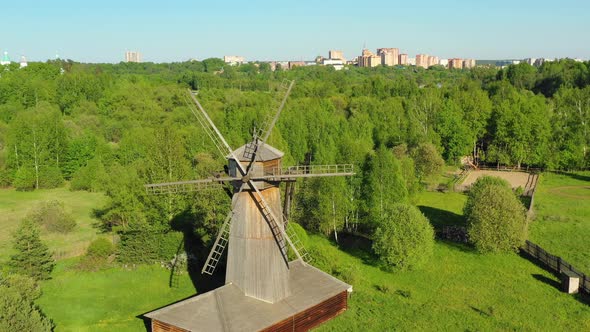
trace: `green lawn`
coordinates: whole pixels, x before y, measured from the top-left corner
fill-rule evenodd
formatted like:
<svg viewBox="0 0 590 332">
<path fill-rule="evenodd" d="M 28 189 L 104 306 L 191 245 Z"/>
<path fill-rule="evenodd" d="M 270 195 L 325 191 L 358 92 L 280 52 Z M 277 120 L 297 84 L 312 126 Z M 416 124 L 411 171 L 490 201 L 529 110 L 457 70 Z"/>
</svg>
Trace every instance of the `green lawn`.
<svg viewBox="0 0 590 332">
<path fill-rule="evenodd" d="M 17 228 L 20 221 L 38 202 L 50 200 L 58 200 L 64 202 L 65 207 L 74 217 L 77 223 L 76 228 L 69 234 L 50 233 L 42 232 L 42 238 L 51 250 L 58 252 L 60 256 L 68 257 L 80 255 L 84 252 L 89 242 L 98 236 L 97 231 L 92 225 L 98 221 L 92 217 L 92 209 L 101 207 L 106 198 L 103 194 L 80 191 L 72 192 L 65 188 L 47 190 L 39 190 L 28 192 L 20 192 L 13 189 L 0 189 L 0 263 L 7 260 L 12 251 L 11 233 Z"/>
<path fill-rule="evenodd" d="M 530 227 L 530 239 L 551 253 L 561 257 L 586 273 L 590 274 L 590 172 L 572 175 L 545 173 L 541 176 L 535 195 L 534 211 L 536 216 Z"/>
<path fill-rule="evenodd" d="M 356 249 L 349 254 L 341 252 L 325 240 L 317 237 L 312 237 L 314 244 L 320 247 L 314 251 L 324 252 L 331 258 L 325 269 L 338 273 L 339 268 L 354 266 L 358 267 L 353 285 L 355 290 L 349 301 L 349 310 L 341 316 L 319 328 L 320 331 L 340 331 L 369 330 L 373 331 L 408 330 L 453 330 L 476 331 L 506 330 L 556 331 L 561 330 L 590 330 L 590 306 L 584 304 L 576 297 L 558 291 L 558 279 L 539 267 L 515 254 L 491 255 L 479 255 L 466 246 L 438 241 L 435 246 L 434 256 L 426 267 L 418 271 L 390 273 L 373 266 L 374 256 Z M 416 200 L 422 211 L 437 225 L 463 223 L 462 211 L 466 195 L 454 193 L 423 192 Z M 387 288 L 387 293 L 378 289 Z"/>
<path fill-rule="evenodd" d="M 387 272 L 379 268 L 371 252 L 358 248 L 339 248 L 321 236 L 310 236 L 310 252 L 322 255 L 315 258 L 315 265 L 353 284 L 354 291 L 349 301 L 349 311 L 318 328 L 319 331 L 459 330 L 541 330 L 567 330 L 590 331 L 590 306 L 582 302 L 581 298 L 560 292 L 557 278 L 517 254 L 495 255 L 479 255 L 468 247 L 440 241 L 436 243 L 433 257 L 427 266 L 420 270 L 407 272 Z M 169 271 L 158 266 L 142 266 L 132 271 L 119 267 L 97 272 L 81 272 L 71 268 L 77 259 L 68 259 L 59 262 L 51 280 L 42 283 L 43 295 L 38 302 L 42 309 L 56 324 L 56 331 L 145 331 L 143 323 L 138 315 L 185 298 L 196 292 L 187 274 L 182 276 L 178 288 L 168 288 Z M 424 192 L 416 198 L 416 203 L 436 225 L 464 223 L 462 210 L 466 195 L 455 193 Z M 579 207 L 571 207 L 576 220 L 582 220 Z M 102 197 L 88 204 L 88 212 Z M 567 225 L 571 217 L 558 222 Z M 547 186 L 552 177 L 548 177 L 542 185 Z M 3 200 L 0 208 L 9 209 Z M 65 190 L 57 190 L 61 194 L 70 193 Z"/>
<path fill-rule="evenodd" d="M 43 296 L 37 301 L 44 313 L 54 321 L 57 331 L 145 331 L 143 321 L 136 316 L 195 294 L 195 289 L 187 274 L 182 275 L 177 288 L 169 288 L 170 271 L 159 266 L 141 266 L 134 270 L 129 270 L 122 268 L 114 268 L 97 272 L 80 272 L 72 267 L 77 259 L 69 259 L 59 262 L 52 276 L 52 280 L 47 281 L 42 284 Z"/>
</svg>

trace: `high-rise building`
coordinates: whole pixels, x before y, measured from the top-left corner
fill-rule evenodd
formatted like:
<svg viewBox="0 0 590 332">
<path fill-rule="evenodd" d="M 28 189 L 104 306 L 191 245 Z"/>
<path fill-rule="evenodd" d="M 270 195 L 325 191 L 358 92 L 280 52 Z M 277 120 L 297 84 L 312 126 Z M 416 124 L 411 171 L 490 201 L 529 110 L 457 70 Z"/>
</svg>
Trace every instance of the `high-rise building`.
<svg viewBox="0 0 590 332">
<path fill-rule="evenodd" d="M 381 64 L 381 57 L 372 53 L 372 52 L 367 49 L 363 49 L 362 54 L 362 55 L 358 57 L 358 66 L 361 67 L 375 67 Z"/>
<path fill-rule="evenodd" d="M 406 54 L 401 54 L 400 53 L 399 58 L 398 64 L 403 65 L 407 65 L 408 63 L 408 55 Z"/>
<path fill-rule="evenodd" d="M 399 64 L 399 49 L 397 48 L 379 48 L 378 50 L 377 48 L 377 53 L 381 58 L 381 64 L 385 66 L 394 66 Z"/>
<path fill-rule="evenodd" d="M 245 61 L 245 60 L 243 56 L 235 56 L 231 55 L 229 56 L 224 56 L 224 62 L 233 66 L 234 65 L 239 65 L 244 63 Z"/>
<path fill-rule="evenodd" d="M 439 57 L 435 56 L 428 56 L 428 67 L 433 67 L 431 66 L 439 65 L 440 61 Z"/>
<path fill-rule="evenodd" d="M 133 62 L 137 63 L 142 62 L 142 55 L 140 52 L 132 51 L 128 51 L 126 52 L 125 53 L 125 62 Z"/>
<path fill-rule="evenodd" d="M 345 61 L 345 59 L 342 51 L 338 50 L 330 50 L 329 53 L 329 59 L 335 60 L 337 59 Z"/>
<path fill-rule="evenodd" d="M 464 60 L 463 61 L 463 68 L 474 68 L 476 66 L 476 62 L 475 59 L 466 59 Z"/>
<path fill-rule="evenodd" d="M 429 56 L 425 54 L 420 54 L 416 55 L 416 65 L 417 67 L 428 68 L 429 66 L 429 61 L 428 63 Z"/>
<path fill-rule="evenodd" d="M 463 60 L 458 58 L 448 59 L 448 65 L 449 69 L 462 69 L 463 67 Z"/>
</svg>

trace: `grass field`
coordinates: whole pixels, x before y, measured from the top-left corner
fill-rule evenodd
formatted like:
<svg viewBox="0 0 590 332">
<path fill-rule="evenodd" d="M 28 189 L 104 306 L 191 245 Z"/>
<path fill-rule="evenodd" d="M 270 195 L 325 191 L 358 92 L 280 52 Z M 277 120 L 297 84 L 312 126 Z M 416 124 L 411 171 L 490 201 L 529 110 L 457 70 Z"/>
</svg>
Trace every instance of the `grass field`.
<svg viewBox="0 0 590 332">
<path fill-rule="evenodd" d="M 434 256 L 426 267 L 418 271 L 402 272 L 388 272 L 379 268 L 367 245 L 337 246 L 321 236 L 310 236 L 312 252 L 322 252 L 314 264 L 354 285 L 354 291 L 349 301 L 349 311 L 318 328 L 320 331 L 454 330 L 542 330 L 590 330 L 590 308 L 585 299 L 560 292 L 558 278 L 515 254 L 499 255 L 479 255 L 466 246 L 439 241 L 435 244 Z M 55 321 L 57 331 L 145 331 L 143 322 L 138 315 L 195 294 L 195 289 L 187 274 L 182 276 L 178 288 L 168 288 L 169 271 L 158 266 L 142 266 L 132 271 L 119 267 L 97 272 L 81 272 L 72 268 L 77 259 L 60 260 L 51 280 L 42 283 L 43 295 L 37 302 L 44 312 Z M 423 192 L 415 199 L 416 203 L 435 225 L 464 223 L 462 211 L 466 196 L 458 193 Z M 69 203 L 76 215 L 81 218 L 105 199 L 100 194 L 74 193 Z M 24 208 L 28 206 L 26 199 L 41 200 L 46 198 L 40 193 L 26 193 L 12 203 Z M 571 213 L 564 210 L 566 216 L 571 214 L 578 217 L 559 217 L 582 221 L 584 211 L 572 206 Z M 60 189 L 43 193 L 47 197 L 68 197 L 70 191 Z M 0 208 L 9 212 L 12 208 L 3 199 Z M 90 226 L 92 219 L 87 215 L 86 222 L 93 237 L 96 233 Z M 539 216 L 548 215 L 546 210 L 539 208 Z M 568 242 L 564 239 L 554 245 L 561 246 Z M 82 243 L 84 237 L 71 234 Z M 560 187 L 565 179 L 558 178 L 557 183 Z M 552 184 L 550 176 L 543 185 Z"/>
<path fill-rule="evenodd" d="M 540 178 L 535 195 L 534 211 L 536 216 L 530 227 L 530 239 L 551 253 L 560 256 L 585 273 L 590 274 L 590 172 L 574 174 L 566 174 L 544 173 Z"/>
<path fill-rule="evenodd" d="M 92 209 L 101 207 L 105 199 L 103 194 L 80 191 L 72 192 L 65 188 L 60 188 L 49 190 L 38 190 L 30 192 L 21 192 L 10 189 L 0 189 L 0 263 L 7 261 L 12 251 L 11 233 L 17 228 L 20 221 L 39 201 L 56 200 L 64 202 L 66 210 L 72 214 L 78 224 L 70 234 L 65 234 L 42 232 L 42 238 L 52 251 L 58 251 L 60 256 L 69 257 L 82 254 L 90 241 L 97 237 L 97 231 L 92 225 L 98 221 L 92 217 Z"/>
<path fill-rule="evenodd" d="M 495 255 L 479 255 L 466 246 L 442 242 L 436 242 L 434 256 L 423 270 L 399 273 L 389 273 L 367 263 L 374 260 L 365 251 L 353 250 L 350 255 L 342 253 L 322 238 L 312 237 L 314 243 L 321 247 L 320 251 L 331 257 L 332 264 L 342 266 L 358 266 L 353 284 L 355 290 L 349 302 L 349 311 L 318 329 L 322 331 L 458 330 L 471 331 L 510 330 L 552 331 L 563 330 L 590 330 L 590 307 L 577 298 L 560 292 L 558 280 L 551 274 L 515 254 Z M 425 192 L 418 197 L 418 204 L 436 218 L 435 224 L 449 224 L 462 221 L 462 209 L 465 196 L 460 194 Z"/>
<path fill-rule="evenodd" d="M 56 325 L 56 331 L 145 331 L 143 321 L 136 316 L 182 299 L 194 294 L 195 290 L 187 274 L 182 275 L 177 288 L 169 288 L 169 281 L 170 271 L 158 266 L 141 266 L 134 270 L 128 270 L 121 268 L 114 268 L 97 272 L 82 272 L 73 268 L 76 258 L 59 262 L 53 274 L 53 279 L 42 283 L 43 294 L 38 303 L 46 315 L 52 319 Z"/>
</svg>

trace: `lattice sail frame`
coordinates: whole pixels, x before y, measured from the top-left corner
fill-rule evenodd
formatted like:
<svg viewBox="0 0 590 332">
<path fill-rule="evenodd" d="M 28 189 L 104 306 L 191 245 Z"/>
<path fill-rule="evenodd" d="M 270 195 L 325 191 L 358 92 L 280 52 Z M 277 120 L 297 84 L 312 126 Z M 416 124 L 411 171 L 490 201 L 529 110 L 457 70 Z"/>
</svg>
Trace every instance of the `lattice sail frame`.
<svg viewBox="0 0 590 332">
<path fill-rule="evenodd" d="M 245 169 L 241 162 L 235 162 L 241 177 L 212 178 L 188 181 L 171 182 L 145 185 L 146 191 L 150 194 L 172 194 L 222 188 L 222 183 L 230 181 L 243 181 L 239 193 L 247 186 L 252 190 L 252 195 L 258 205 L 261 212 L 268 224 L 278 245 L 281 243 L 288 244 L 297 257 L 305 265 L 311 258 L 303 246 L 292 227 L 290 227 L 287 218 L 283 215 L 283 226 L 278 221 L 277 215 L 272 209 L 254 182 L 263 180 L 273 182 L 294 181 L 298 178 L 340 176 L 354 176 L 354 169 L 352 164 L 294 166 L 283 168 L 274 168 L 267 171 L 261 176 L 250 176 L 251 166 L 256 158 L 256 153 L 269 137 L 278 118 L 294 85 L 294 81 L 291 81 L 283 99 L 275 115 L 265 130 L 255 134 L 250 147 L 245 149 L 251 158 L 250 165 Z M 197 99 L 194 92 L 188 90 L 193 104 L 188 103 L 186 98 L 187 105 L 223 157 L 229 154 L 234 160 L 239 161 L 234 152 Z M 229 229 L 233 212 L 233 203 L 232 209 L 226 218 L 217 236 L 214 244 L 202 269 L 202 273 L 211 274 L 213 273 L 227 245 L 229 236 Z M 286 248 L 279 248 L 288 267 L 287 252 Z"/>
</svg>

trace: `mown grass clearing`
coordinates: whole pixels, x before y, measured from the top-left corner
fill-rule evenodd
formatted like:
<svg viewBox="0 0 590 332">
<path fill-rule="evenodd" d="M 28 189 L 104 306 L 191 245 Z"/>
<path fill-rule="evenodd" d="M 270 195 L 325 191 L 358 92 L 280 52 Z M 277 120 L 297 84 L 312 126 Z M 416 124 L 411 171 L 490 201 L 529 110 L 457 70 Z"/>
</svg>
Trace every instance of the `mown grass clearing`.
<svg viewBox="0 0 590 332">
<path fill-rule="evenodd" d="M 96 272 L 85 272 L 79 271 L 74 268 L 77 258 L 60 261 L 53 273 L 53 279 L 42 283 L 43 296 L 37 301 L 44 313 L 53 320 L 56 325 L 56 331 L 145 331 L 144 322 L 137 316 L 160 307 L 177 301 L 195 294 L 195 290 L 188 274 L 180 275 L 178 288 L 169 288 L 170 271 L 157 265 L 151 266 L 141 266 L 136 269 L 129 270 L 118 267 Z"/>
<path fill-rule="evenodd" d="M 530 239 L 534 242 L 553 254 L 560 256 L 583 272 L 590 274 L 590 188 L 590 172 L 567 174 L 545 173 L 541 176 L 536 190 L 534 208 L 536 219 L 530 224 Z"/>
<path fill-rule="evenodd" d="M 407 272 L 388 272 L 381 269 L 366 245 L 339 249 L 324 237 L 312 235 L 310 241 L 311 252 L 321 252 L 323 257 L 317 257 L 314 264 L 352 284 L 355 290 L 349 301 L 349 310 L 335 319 L 319 327 L 318 331 L 448 330 L 590 330 L 590 308 L 582 298 L 560 293 L 558 278 L 515 254 L 495 255 L 478 255 L 470 247 L 441 241 L 436 242 L 434 256 L 424 269 Z M 143 322 L 138 315 L 185 298 L 196 292 L 187 274 L 182 276 L 178 288 L 168 288 L 170 272 L 158 266 L 142 266 L 132 271 L 119 267 L 97 272 L 82 272 L 71 268 L 76 258 L 59 262 L 52 280 L 43 283 L 43 296 L 38 302 L 46 314 L 54 320 L 58 331 L 146 331 Z M 465 194 L 426 192 L 416 198 L 417 205 L 438 225 L 464 223 L 462 212 Z"/>
<path fill-rule="evenodd" d="M 28 192 L 20 192 L 13 189 L 0 189 L 0 263 L 7 261 L 12 251 L 12 233 L 18 226 L 20 222 L 36 204 L 43 201 L 56 200 L 63 202 L 66 210 L 73 215 L 77 225 L 73 231 L 67 234 L 42 232 L 42 239 L 52 251 L 56 251 L 62 256 L 67 257 L 76 256 L 82 254 L 90 242 L 97 237 L 97 229 L 92 225 L 98 222 L 93 216 L 92 210 L 101 206 L 106 198 L 103 194 L 78 191 L 73 192 L 65 188 L 47 190 L 39 190 Z"/>
</svg>

